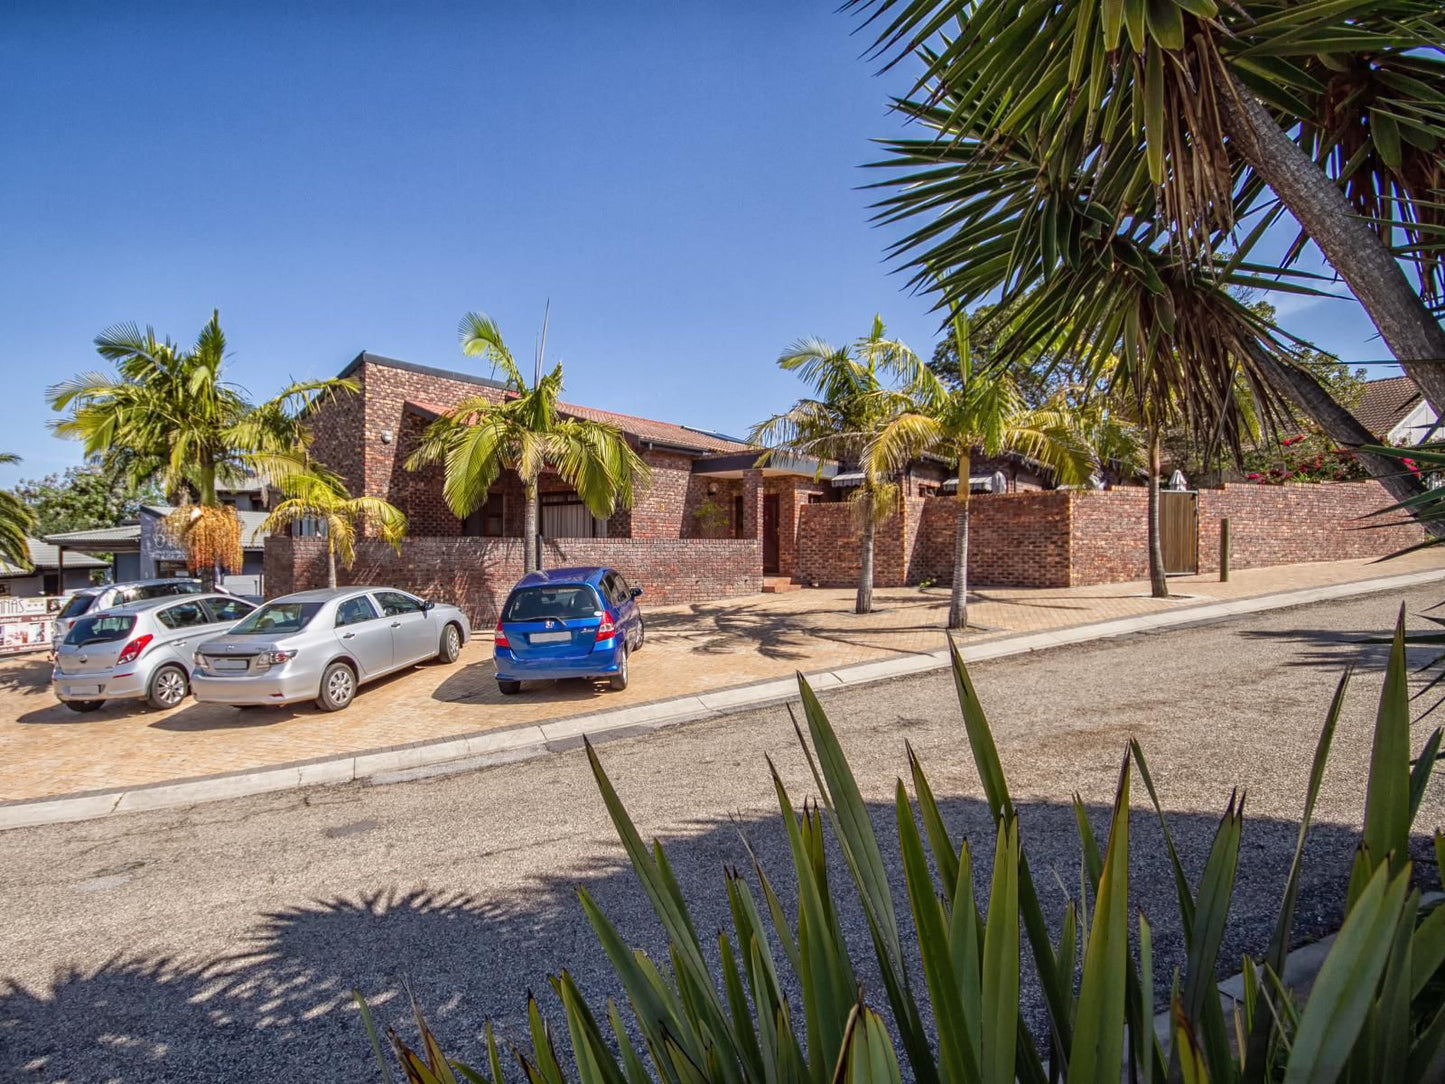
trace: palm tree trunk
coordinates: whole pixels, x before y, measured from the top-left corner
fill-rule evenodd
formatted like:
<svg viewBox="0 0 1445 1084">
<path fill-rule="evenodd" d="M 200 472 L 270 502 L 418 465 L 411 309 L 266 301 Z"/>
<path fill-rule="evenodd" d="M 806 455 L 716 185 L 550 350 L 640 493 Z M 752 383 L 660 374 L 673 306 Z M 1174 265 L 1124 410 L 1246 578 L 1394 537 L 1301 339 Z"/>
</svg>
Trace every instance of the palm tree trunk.
<svg viewBox="0 0 1445 1084">
<path fill-rule="evenodd" d="M 860 570 L 854 613 L 861 614 L 870 614 L 874 572 L 874 547 L 876 531 L 874 516 L 874 504 L 875 498 L 870 483 L 865 481 L 865 493 L 862 499 L 864 520 L 862 527 Z"/>
<path fill-rule="evenodd" d="M 334 544 L 328 541 L 328 586 L 334 590 L 338 585 L 336 554 Z"/>
<path fill-rule="evenodd" d="M 1148 520 L 1147 524 L 1149 568 L 1152 598 L 1169 598 L 1164 565 L 1160 532 L 1160 478 L 1162 454 L 1162 437 L 1158 425 L 1151 425 L 1149 429 Z"/>
<path fill-rule="evenodd" d="M 1283 202 L 1365 310 L 1398 361 L 1439 415 L 1445 412 L 1445 344 L 1445 329 L 1436 321 L 1381 238 L 1360 217 L 1337 186 L 1286 133 L 1236 77 L 1228 73 L 1229 84 L 1222 96 L 1225 124 L 1240 154 Z"/>
<path fill-rule="evenodd" d="M 969 453 L 965 452 L 959 455 L 958 490 L 956 497 L 956 516 L 954 566 L 948 624 L 949 629 L 966 630 L 967 622 L 967 570 L 969 537 L 970 489 L 968 480 L 971 472 L 971 463 Z"/>
<path fill-rule="evenodd" d="M 524 523 L 524 572 L 539 571 L 540 563 L 538 548 L 539 525 L 538 518 L 538 487 L 535 479 L 528 479 L 525 484 Z"/>
<path fill-rule="evenodd" d="M 1379 443 L 1379 438 L 1369 432 L 1350 411 L 1335 401 L 1328 391 L 1307 370 L 1286 364 L 1266 351 L 1257 350 L 1251 352 L 1254 368 L 1276 393 L 1290 402 L 1316 423 L 1330 440 L 1344 447 Z M 1398 502 L 1425 491 L 1424 483 L 1415 475 L 1403 469 L 1398 460 L 1366 452 L 1356 452 L 1357 458 L 1366 471 Z M 1431 521 L 1424 524 L 1427 531 L 1435 537 L 1445 537 L 1445 521 Z"/>
</svg>

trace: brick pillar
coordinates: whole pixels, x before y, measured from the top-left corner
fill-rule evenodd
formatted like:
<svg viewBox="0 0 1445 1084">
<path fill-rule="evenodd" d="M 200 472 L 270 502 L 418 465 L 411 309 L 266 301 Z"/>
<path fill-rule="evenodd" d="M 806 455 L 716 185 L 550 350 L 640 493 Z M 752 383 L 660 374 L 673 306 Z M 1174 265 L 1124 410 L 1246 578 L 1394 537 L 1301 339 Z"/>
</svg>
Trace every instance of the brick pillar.
<svg viewBox="0 0 1445 1084">
<path fill-rule="evenodd" d="M 761 539 L 761 528 L 764 490 L 763 472 L 755 468 L 744 471 L 742 481 L 743 511 L 743 528 L 742 537 L 752 539 Z"/>
</svg>

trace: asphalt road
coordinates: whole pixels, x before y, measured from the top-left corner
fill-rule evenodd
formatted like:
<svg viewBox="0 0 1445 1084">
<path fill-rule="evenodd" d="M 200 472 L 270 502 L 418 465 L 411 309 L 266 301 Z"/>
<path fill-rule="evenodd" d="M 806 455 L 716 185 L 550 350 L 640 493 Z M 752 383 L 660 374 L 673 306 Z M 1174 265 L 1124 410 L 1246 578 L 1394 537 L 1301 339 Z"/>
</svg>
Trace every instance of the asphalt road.
<svg viewBox="0 0 1445 1084">
<path fill-rule="evenodd" d="M 446 778 L 380 787 L 360 784 L 0 834 L 0 1081 L 248 1081 L 285 1077 L 330 1081 L 379 1079 L 348 991 L 356 985 L 405 1036 L 405 980 L 457 1057 L 478 1058 L 477 1034 L 486 1016 L 520 1038 L 528 989 L 550 1004 L 545 975 L 567 966 L 596 999 L 615 989 L 572 892 L 584 882 L 633 944 L 659 949 L 657 926 L 620 850 L 580 750 Z M 1309 759 L 1338 674 L 1348 660 L 1361 664 L 1337 738 L 1311 842 L 1298 931 L 1305 940 L 1333 927 L 1361 809 L 1381 649 L 1359 641 L 1388 629 L 1401 598 L 1375 596 L 980 664 L 974 671 L 1022 817 L 1024 839 L 1049 911 L 1062 913 L 1065 885 L 1078 885 L 1079 858 L 1069 798 L 1078 791 L 1102 833 L 1121 755 L 1131 734 L 1144 745 L 1187 864 L 1197 874 L 1232 787 L 1247 788 L 1246 833 L 1225 961 L 1264 947 L 1293 843 Z M 745 866 L 744 832 L 778 885 L 791 877 L 763 754 L 773 756 L 797 804 L 812 789 L 785 711 L 772 708 L 604 745 L 600 754 L 644 835 L 662 835 L 703 936 L 727 924 L 723 865 Z M 884 837 L 892 844 L 892 782 L 905 771 L 904 739 L 918 750 L 951 823 L 987 855 L 993 840 L 947 675 L 927 675 L 825 697 Z M 1182 948 L 1157 829 L 1136 786 L 1131 891 L 1156 926 L 1157 979 L 1166 986 Z M 1418 828 L 1445 822 L 1445 790 L 1432 785 Z M 853 906 L 844 916 L 861 960 L 869 951 Z M 1438 587 L 1408 596 L 1411 613 L 1436 603 Z"/>
</svg>

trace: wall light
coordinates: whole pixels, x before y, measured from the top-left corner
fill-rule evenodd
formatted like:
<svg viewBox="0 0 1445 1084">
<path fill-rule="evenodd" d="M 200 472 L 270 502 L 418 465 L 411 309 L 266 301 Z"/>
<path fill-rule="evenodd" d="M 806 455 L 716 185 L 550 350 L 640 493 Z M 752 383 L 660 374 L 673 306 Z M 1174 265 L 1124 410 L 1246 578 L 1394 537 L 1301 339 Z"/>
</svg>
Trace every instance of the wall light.
<svg viewBox="0 0 1445 1084">
<path fill-rule="evenodd" d="M 383 444 L 391 444 L 393 439 L 393 435 L 392 431 L 388 429 L 389 430 L 383 430 L 380 435 L 380 439 Z"/>
</svg>

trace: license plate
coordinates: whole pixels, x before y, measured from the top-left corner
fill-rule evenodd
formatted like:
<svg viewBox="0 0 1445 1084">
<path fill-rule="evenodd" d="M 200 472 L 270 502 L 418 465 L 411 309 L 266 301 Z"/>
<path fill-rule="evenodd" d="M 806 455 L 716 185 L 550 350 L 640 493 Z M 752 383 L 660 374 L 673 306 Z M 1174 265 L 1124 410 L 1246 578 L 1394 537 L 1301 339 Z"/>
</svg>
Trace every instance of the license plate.
<svg viewBox="0 0 1445 1084">
<path fill-rule="evenodd" d="M 103 685 L 95 684 L 72 684 L 63 686 L 63 690 L 65 695 L 73 697 L 88 696 L 95 696 L 100 694 L 103 690 Z"/>
<path fill-rule="evenodd" d="M 535 644 L 548 643 L 569 642 L 572 638 L 571 632 L 567 631 L 561 631 L 557 632 L 543 632 L 530 634 L 530 642 Z"/>
<path fill-rule="evenodd" d="M 248 660 L 241 658 L 213 658 L 211 661 L 212 668 L 218 671 L 245 671 L 248 667 Z"/>
</svg>

